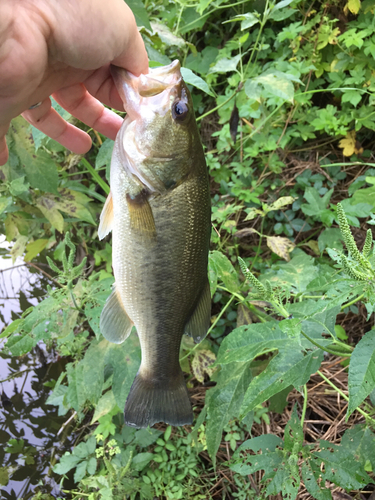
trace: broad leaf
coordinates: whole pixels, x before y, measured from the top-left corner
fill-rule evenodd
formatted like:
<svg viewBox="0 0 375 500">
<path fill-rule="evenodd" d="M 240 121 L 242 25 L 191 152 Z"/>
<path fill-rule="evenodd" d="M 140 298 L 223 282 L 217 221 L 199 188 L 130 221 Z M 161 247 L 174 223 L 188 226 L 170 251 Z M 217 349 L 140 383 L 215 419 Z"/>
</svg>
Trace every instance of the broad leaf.
<svg viewBox="0 0 375 500">
<path fill-rule="evenodd" d="M 349 402 L 348 406 L 347 417 L 359 406 L 375 387 L 375 330 L 371 330 L 365 334 L 356 346 L 350 358 L 348 382 L 349 394 Z"/>
<path fill-rule="evenodd" d="M 210 89 L 207 83 L 202 78 L 195 74 L 190 69 L 186 68 L 182 67 L 184 68 L 181 68 L 181 73 L 183 78 L 186 83 L 191 85 L 199 89 L 212 96 L 214 96 L 214 94 Z"/>
<path fill-rule="evenodd" d="M 43 150 L 39 150 L 36 156 L 34 146 L 30 131 L 30 126 L 22 117 L 18 117 L 11 121 L 10 130 L 10 137 L 13 144 L 13 151 L 15 151 L 18 157 L 20 165 L 26 175 L 27 180 L 31 186 L 46 192 L 57 193 L 58 179 L 58 174 L 56 165 L 49 154 Z"/>
<path fill-rule="evenodd" d="M 232 292 L 238 292 L 240 286 L 237 273 L 234 268 L 232 264 L 226 256 L 222 253 L 218 251 L 212 251 L 209 255 L 209 265 L 212 270 L 216 275 L 223 283 L 228 290 Z M 210 281 L 215 279 L 210 275 Z"/>
<path fill-rule="evenodd" d="M 238 415 L 244 394 L 251 379 L 251 372 L 249 367 L 249 363 L 237 363 L 223 366 L 218 376 L 217 386 L 207 392 L 206 398 L 207 416 L 207 424 L 206 428 L 207 446 L 208 451 L 214 463 L 216 462 L 216 454 L 221 442 L 223 429 L 230 419 Z"/>
<path fill-rule="evenodd" d="M 291 385 L 297 388 L 307 382 L 312 374 L 318 370 L 322 362 L 324 353 L 320 350 L 315 350 L 305 355 L 296 347 L 280 352 L 272 359 L 264 371 L 253 379 L 244 397 L 241 409 L 241 415 L 245 416 L 250 411 L 254 409 L 257 405 L 266 401 L 272 396 Z"/>
</svg>

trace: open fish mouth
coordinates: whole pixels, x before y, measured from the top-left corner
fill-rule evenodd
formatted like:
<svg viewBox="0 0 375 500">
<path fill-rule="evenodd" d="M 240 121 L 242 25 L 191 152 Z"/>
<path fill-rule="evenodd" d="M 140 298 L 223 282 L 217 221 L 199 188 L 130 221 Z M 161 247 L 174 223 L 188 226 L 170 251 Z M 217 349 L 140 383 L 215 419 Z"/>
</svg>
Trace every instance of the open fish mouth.
<svg viewBox="0 0 375 500">
<path fill-rule="evenodd" d="M 132 120 L 139 117 L 139 110 L 141 106 L 146 106 L 159 114 L 164 114 L 169 107 L 170 101 L 169 97 L 171 93 L 176 92 L 182 80 L 180 69 L 180 62 L 176 60 L 167 66 L 150 68 L 148 74 L 141 74 L 138 78 L 127 70 L 115 66 L 111 66 L 111 73 L 121 98 L 124 103 L 124 108 Z"/>
</svg>

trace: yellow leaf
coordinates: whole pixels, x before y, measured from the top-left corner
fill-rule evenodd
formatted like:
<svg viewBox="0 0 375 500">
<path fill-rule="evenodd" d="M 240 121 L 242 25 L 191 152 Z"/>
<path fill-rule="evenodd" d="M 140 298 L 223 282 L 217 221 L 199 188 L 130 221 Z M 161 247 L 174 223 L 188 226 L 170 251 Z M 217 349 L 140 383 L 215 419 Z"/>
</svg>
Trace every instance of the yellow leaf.
<svg viewBox="0 0 375 500">
<path fill-rule="evenodd" d="M 199 382 L 204 383 L 204 373 L 207 373 L 210 377 L 214 371 L 211 365 L 215 362 L 216 358 L 215 354 L 211 351 L 207 350 L 200 350 L 195 353 L 192 363 L 192 370 L 194 375 Z"/>
<path fill-rule="evenodd" d="M 291 196 L 284 196 L 286 197 L 281 197 L 273 203 L 268 206 L 268 211 L 274 210 L 278 210 L 281 208 L 294 202 L 295 198 Z"/>
<path fill-rule="evenodd" d="M 24 258 L 25 262 L 31 261 L 34 257 L 40 253 L 47 245 L 49 241 L 48 239 L 38 239 L 34 241 L 29 243 L 26 247 L 26 253 Z"/>
<path fill-rule="evenodd" d="M 360 10 L 361 4 L 360 0 L 348 0 L 348 2 L 346 6 L 349 10 L 350 12 L 354 14 L 358 14 L 359 10 Z"/>
<path fill-rule="evenodd" d="M 295 248 L 295 244 L 288 239 L 289 238 L 275 236 L 277 237 L 267 237 L 267 245 L 272 251 L 285 260 L 288 261 L 290 260 L 289 252 L 290 252 Z"/>
<path fill-rule="evenodd" d="M 355 142 L 356 142 L 355 138 L 356 134 L 354 130 L 348 132 L 345 138 L 341 139 L 339 143 L 339 147 L 343 149 L 343 155 L 349 157 L 353 155 L 355 151 Z"/>
<path fill-rule="evenodd" d="M 309 240 L 305 245 L 312 249 L 314 253 L 319 256 L 320 255 L 319 244 L 318 246 L 318 241 L 314 240 Z"/>
</svg>

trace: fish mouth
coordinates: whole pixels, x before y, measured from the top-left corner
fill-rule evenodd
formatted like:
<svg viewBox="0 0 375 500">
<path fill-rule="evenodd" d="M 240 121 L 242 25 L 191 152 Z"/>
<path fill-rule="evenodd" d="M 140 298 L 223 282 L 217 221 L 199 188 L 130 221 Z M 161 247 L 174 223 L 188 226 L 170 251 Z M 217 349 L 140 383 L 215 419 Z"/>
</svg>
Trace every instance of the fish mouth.
<svg viewBox="0 0 375 500">
<path fill-rule="evenodd" d="M 166 66 L 150 68 L 148 74 L 141 74 L 138 78 L 127 70 L 111 65 L 111 73 L 117 89 L 124 104 L 124 108 L 132 120 L 140 117 L 140 108 L 148 107 L 158 114 L 164 114 L 169 108 L 170 100 L 169 96 L 174 93 L 174 89 L 179 89 L 182 79 L 180 68 L 180 62 L 176 60 Z"/>
</svg>

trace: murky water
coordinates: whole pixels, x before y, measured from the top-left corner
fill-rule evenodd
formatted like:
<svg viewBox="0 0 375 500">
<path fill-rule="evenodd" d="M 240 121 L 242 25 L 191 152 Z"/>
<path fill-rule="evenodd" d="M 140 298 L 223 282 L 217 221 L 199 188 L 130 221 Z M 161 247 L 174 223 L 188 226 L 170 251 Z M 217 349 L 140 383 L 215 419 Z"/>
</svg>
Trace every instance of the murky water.
<svg viewBox="0 0 375 500">
<path fill-rule="evenodd" d="M 51 458 L 56 454 L 61 455 L 70 445 L 63 441 L 61 428 L 70 416 L 58 417 L 56 406 L 46 405 L 46 401 L 51 391 L 48 383 L 57 379 L 63 368 L 64 361 L 58 358 L 54 352 L 47 352 L 44 345 L 38 345 L 30 354 L 19 357 L 8 357 L 1 353 L 3 344 L 0 344 L 0 393 L 1 397 L 0 412 L 0 484 L 4 484 L 8 475 L 9 479 L 6 486 L 0 486 L 0 498 L 14 500 L 31 498 L 36 491 L 59 496 L 59 489 L 54 476 L 50 469 Z M 27 308 L 38 303 L 44 296 L 48 279 L 35 268 L 28 266 L 20 259 L 15 263 L 5 257 L 4 243 L 0 242 L 0 332 L 3 327 L 19 317 Z M 40 269 L 45 269 L 44 263 L 36 263 Z"/>
</svg>

